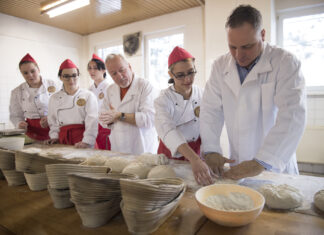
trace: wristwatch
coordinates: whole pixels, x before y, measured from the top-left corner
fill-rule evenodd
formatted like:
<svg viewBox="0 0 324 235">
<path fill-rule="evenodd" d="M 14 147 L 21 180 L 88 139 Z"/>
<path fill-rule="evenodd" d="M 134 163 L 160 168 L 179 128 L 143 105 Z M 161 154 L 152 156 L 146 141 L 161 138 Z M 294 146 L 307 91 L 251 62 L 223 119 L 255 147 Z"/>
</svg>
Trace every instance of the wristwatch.
<svg viewBox="0 0 324 235">
<path fill-rule="evenodd" d="M 126 118 L 125 113 L 122 112 L 120 118 L 119 119 L 120 121 L 124 121 Z"/>
</svg>

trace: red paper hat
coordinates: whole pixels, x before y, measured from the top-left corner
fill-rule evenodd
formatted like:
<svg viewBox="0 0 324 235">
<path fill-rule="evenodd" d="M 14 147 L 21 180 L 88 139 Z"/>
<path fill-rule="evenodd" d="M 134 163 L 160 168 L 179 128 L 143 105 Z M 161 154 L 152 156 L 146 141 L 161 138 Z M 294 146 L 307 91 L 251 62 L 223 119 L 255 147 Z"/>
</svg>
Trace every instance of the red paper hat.
<svg viewBox="0 0 324 235">
<path fill-rule="evenodd" d="M 94 59 L 102 61 L 104 64 L 104 62 L 100 57 L 95 54 L 93 54 L 92 57 L 92 59 Z"/>
<path fill-rule="evenodd" d="M 32 62 L 36 64 L 37 64 L 37 63 L 32 56 L 28 53 L 21 59 L 20 63 L 27 61 Z"/>
<path fill-rule="evenodd" d="M 67 69 L 72 68 L 77 68 L 77 67 L 70 59 L 66 59 L 60 66 L 59 70 Z"/>
<path fill-rule="evenodd" d="M 168 67 L 169 67 L 173 64 L 179 61 L 184 60 L 190 58 L 194 58 L 189 52 L 184 49 L 180 47 L 176 46 L 173 50 L 169 56 L 168 61 Z"/>
</svg>

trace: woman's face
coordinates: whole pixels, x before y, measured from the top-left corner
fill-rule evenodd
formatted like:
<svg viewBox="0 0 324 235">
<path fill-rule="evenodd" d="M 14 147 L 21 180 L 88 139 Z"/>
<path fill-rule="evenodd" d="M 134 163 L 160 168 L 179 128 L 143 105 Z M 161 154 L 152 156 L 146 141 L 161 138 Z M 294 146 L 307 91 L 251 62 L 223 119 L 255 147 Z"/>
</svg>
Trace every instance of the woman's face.
<svg viewBox="0 0 324 235">
<path fill-rule="evenodd" d="M 60 78 L 63 83 L 65 90 L 74 91 L 75 91 L 79 88 L 78 86 L 78 82 L 79 74 L 77 69 L 75 68 L 70 68 L 68 69 L 63 69 Z"/>
<path fill-rule="evenodd" d="M 94 61 L 90 61 L 88 65 L 88 71 L 90 76 L 94 81 L 101 82 L 103 79 L 104 81 L 104 76 L 105 70 L 99 70 L 96 63 Z"/>
<path fill-rule="evenodd" d="M 41 78 L 39 69 L 36 64 L 35 64 L 31 62 L 29 63 L 25 63 L 20 66 L 20 71 L 26 81 L 29 85 L 31 87 L 35 88 L 40 86 L 41 84 Z"/>
<path fill-rule="evenodd" d="M 189 60 L 191 61 L 181 61 L 176 63 L 171 71 L 169 71 L 169 75 L 174 79 L 174 86 L 176 90 L 177 91 L 182 94 L 185 93 L 191 92 L 193 82 L 195 77 L 196 71 L 193 61 Z"/>
</svg>

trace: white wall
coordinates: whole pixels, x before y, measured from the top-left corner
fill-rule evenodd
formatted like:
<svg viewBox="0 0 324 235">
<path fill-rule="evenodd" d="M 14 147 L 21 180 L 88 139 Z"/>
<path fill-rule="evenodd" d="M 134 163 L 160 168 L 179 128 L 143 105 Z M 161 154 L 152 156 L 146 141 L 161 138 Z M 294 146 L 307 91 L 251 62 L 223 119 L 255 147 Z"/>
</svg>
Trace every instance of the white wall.
<svg viewBox="0 0 324 235">
<path fill-rule="evenodd" d="M 196 57 L 196 66 L 199 75 L 194 83 L 203 87 L 205 78 L 204 50 L 203 19 L 203 7 L 197 7 L 178 12 L 156 17 L 149 19 L 129 24 L 86 36 L 87 37 L 89 49 L 87 58 L 90 59 L 93 52 L 95 52 L 95 48 L 100 45 L 111 42 L 118 42 L 122 43 L 122 39 L 123 35 L 139 31 L 142 31 L 143 36 L 157 32 L 165 31 L 171 29 L 182 27 L 184 28 L 184 48 Z M 128 58 L 128 60 L 132 66 L 133 70 L 140 76 L 144 76 L 144 55 L 142 52 L 142 55 L 134 57 Z"/>
<path fill-rule="evenodd" d="M 0 122 L 8 123 L 9 117 L 9 108 L 10 91 L 24 81 L 24 79 L 20 73 L 18 66 L 18 64 L 21 59 L 26 53 L 30 53 L 37 62 L 40 68 L 42 76 L 45 78 L 49 78 L 54 80 L 58 79 L 57 75 L 59 66 L 64 59 L 69 58 L 76 63 L 77 67 L 79 65 L 83 47 L 83 39 L 80 35 L 66 31 L 25 20 L 0 13 L 0 53 L 2 57 L 0 65 Z"/>
</svg>

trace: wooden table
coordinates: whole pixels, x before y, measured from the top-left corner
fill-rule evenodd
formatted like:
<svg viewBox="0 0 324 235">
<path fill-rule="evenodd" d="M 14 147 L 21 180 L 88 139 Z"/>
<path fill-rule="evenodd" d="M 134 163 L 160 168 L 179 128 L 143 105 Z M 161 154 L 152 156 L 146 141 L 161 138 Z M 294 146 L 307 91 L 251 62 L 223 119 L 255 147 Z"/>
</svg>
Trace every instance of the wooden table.
<svg viewBox="0 0 324 235">
<path fill-rule="evenodd" d="M 8 187 L 6 180 L 0 180 L 0 234 L 15 234 L 38 235 L 51 234 L 55 235 L 64 234 L 74 234 L 78 235 L 87 234 L 128 234 L 127 227 L 121 213 L 116 216 L 107 224 L 101 227 L 93 229 L 86 228 L 82 226 L 81 220 L 74 208 L 62 209 L 55 209 L 47 191 L 34 192 L 30 191 L 27 185 L 12 187 Z M 182 235 L 199 234 L 260 234 L 264 235 L 269 234 L 274 234 L 278 235 L 285 234 L 324 234 L 324 219 L 319 217 L 301 214 L 292 212 L 286 213 L 273 212 L 264 210 L 258 218 L 251 224 L 243 227 L 235 228 L 231 228 L 220 226 L 208 220 L 200 211 L 194 199 L 193 193 L 186 193 L 182 199 L 179 206 L 175 212 L 153 235 L 184 234 Z"/>
</svg>

